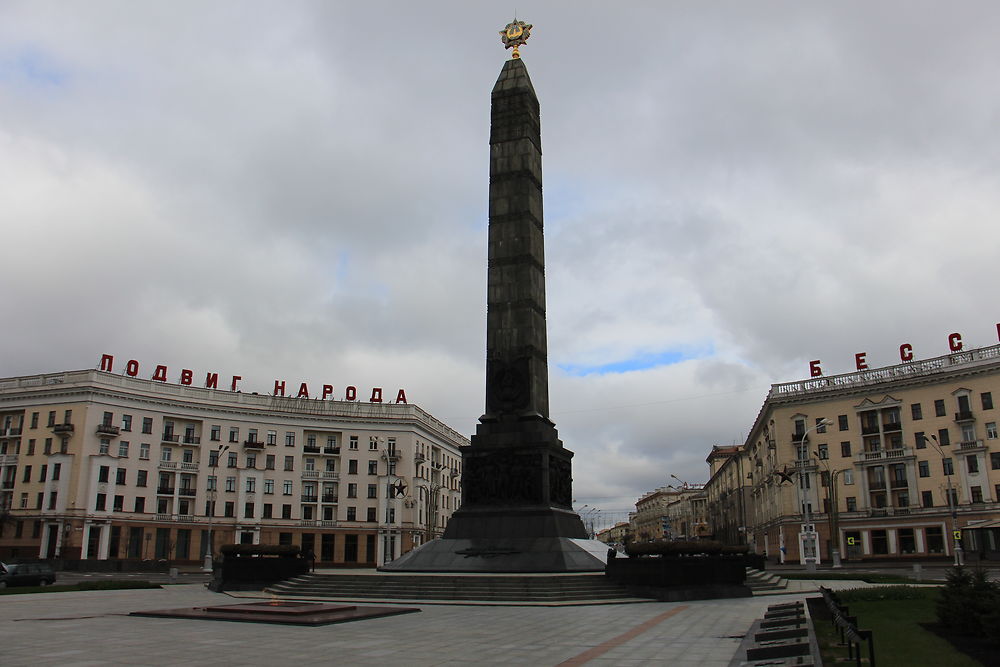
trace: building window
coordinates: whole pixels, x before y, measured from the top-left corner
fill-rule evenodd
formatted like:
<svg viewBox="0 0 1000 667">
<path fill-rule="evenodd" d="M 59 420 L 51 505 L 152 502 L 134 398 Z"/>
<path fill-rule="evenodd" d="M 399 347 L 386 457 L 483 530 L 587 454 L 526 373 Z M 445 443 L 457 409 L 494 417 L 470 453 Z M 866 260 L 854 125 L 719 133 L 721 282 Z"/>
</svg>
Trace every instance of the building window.
<svg viewBox="0 0 1000 667">
<path fill-rule="evenodd" d="M 377 470 L 378 464 L 377 460 L 369 460 L 368 465 L 368 475 L 376 475 L 378 474 Z"/>
<path fill-rule="evenodd" d="M 925 449 L 927 445 L 926 442 L 926 438 L 924 432 L 920 431 L 915 433 L 915 445 L 917 449 Z"/>
<path fill-rule="evenodd" d="M 99 468 L 98 483 L 109 483 L 110 466 L 100 466 Z"/>
<path fill-rule="evenodd" d="M 239 429 L 236 427 L 231 427 L 229 433 L 229 442 L 234 443 L 238 442 L 239 438 Z"/>
<path fill-rule="evenodd" d="M 244 518 L 254 518 L 254 502 L 246 502 L 244 510 Z"/>
<path fill-rule="evenodd" d="M 236 477 L 232 476 L 227 476 L 225 482 L 225 492 L 234 492 L 236 489 Z"/>
<path fill-rule="evenodd" d="M 291 504 L 282 504 L 282 519 L 292 519 L 291 512 L 291 508 L 292 508 Z"/>
<path fill-rule="evenodd" d="M 824 460 L 829 459 L 828 450 L 828 444 L 819 444 L 817 447 L 817 454 L 819 459 Z"/>
<path fill-rule="evenodd" d="M 925 460 L 919 460 L 918 463 L 918 473 L 919 477 L 924 478 L 930 476 L 929 466 L 929 462 Z"/>
<path fill-rule="evenodd" d="M 922 408 L 920 403 L 915 403 L 910 405 L 911 412 L 911 416 L 912 420 L 917 421 L 922 419 Z"/>
<path fill-rule="evenodd" d="M 852 449 L 851 442 L 845 441 L 840 443 L 841 447 L 841 457 L 850 457 L 852 454 Z"/>
<path fill-rule="evenodd" d="M 122 420 L 121 431 L 127 432 L 131 431 L 132 423 L 132 415 L 122 414 Z"/>
<path fill-rule="evenodd" d="M 134 501 L 134 512 L 139 513 L 145 513 L 145 497 L 136 497 Z"/>
<path fill-rule="evenodd" d="M 172 460 L 172 447 L 161 447 L 161 461 L 168 462 Z"/>
<path fill-rule="evenodd" d="M 357 474 L 358 466 L 358 460 L 348 460 L 348 474 Z"/>
<path fill-rule="evenodd" d="M 377 498 L 377 488 L 375 484 L 367 484 L 367 498 L 372 499 Z"/>
<path fill-rule="evenodd" d="M 270 470 L 275 470 L 275 455 L 271 454 L 267 454 L 265 460 L 265 469 Z"/>
<path fill-rule="evenodd" d="M 886 530 L 870 530 L 870 536 L 872 548 L 872 553 L 880 555 L 884 555 L 889 553 L 888 544 L 888 536 Z"/>
<path fill-rule="evenodd" d="M 238 464 L 238 455 L 234 452 L 230 452 L 227 456 L 227 468 L 236 468 Z"/>
<path fill-rule="evenodd" d="M 126 485 L 126 469 L 122 468 L 116 468 L 116 485 Z"/>
<path fill-rule="evenodd" d="M 357 483 L 348 483 L 348 489 L 347 498 L 357 498 Z"/>
<path fill-rule="evenodd" d="M 991 469 L 996 470 L 1000 469 L 1000 452 L 990 452 Z"/>
<path fill-rule="evenodd" d="M 104 455 L 108 455 L 110 447 L 110 439 L 101 439 L 99 443 L 99 454 Z"/>
<path fill-rule="evenodd" d="M 921 506 L 927 508 L 933 507 L 933 495 L 931 491 L 921 491 Z"/>
<path fill-rule="evenodd" d="M 213 491 L 217 489 L 217 476 L 211 475 L 206 477 L 206 489 L 209 491 Z"/>
<path fill-rule="evenodd" d="M 283 495 L 292 495 L 292 481 L 288 480 L 283 480 Z"/>
<path fill-rule="evenodd" d="M 943 474 L 947 476 L 952 475 L 954 471 L 953 466 L 952 460 L 949 456 L 949 458 L 943 458 L 942 460 Z"/>
<path fill-rule="evenodd" d="M 846 503 L 846 507 L 848 512 L 852 512 L 857 511 L 857 504 L 856 497 L 846 497 L 845 499 Z"/>
<path fill-rule="evenodd" d="M 52 469 L 52 475 L 51 479 L 54 481 L 58 481 L 60 479 L 61 467 L 61 463 L 54 463 Z"/>
<path fill-rule="evenodd" d="M 247 477 L 245 481 L 245 489 L 247 493 L 254 493 L 256 490 L 256 477 Z"/>
<path fill-rule="evenodd" d="M 129 451 L 129 441 L 120 441 L 119 444 L 118 456 L 122 458 L 127 458 Z"/>
<path fill-rule="evenodd" d="M 901 528 L 898 530 L 899 546 L 900 552 L 903 554 L 912 554 L 916 552 L 916 545 L 914 532 L 914 528 Z"/>
<path fill-rule="evenodd" d="M 266 445 L 276 445 L 276 431 L 272 430 L 268 430 L 266 436 Z"/>
<path fill-rule="evenodd" d="M 264 479 L 264 493 L 269 495 L 274 493 L 274 479 Z"/>
<path fill-rule="evenodd" d="M 356 521 L 356 507 L 347 507 L 347 521 Z"/>
<path fill-rule="evenodd" d="M 369 451 L 378 451 L 378 438 L 375 436 L 369 436 Z"/>
<path fill-rule="evenodd" d="M 152 434 L 153 419 L 149 417 L 144 417 L 142 421 L 142 425 L 141 432 L 144 434 Z"/>
<path fill-rule="evenodd" d="M 368 507 L 367 512 L 366 521 L 371 522 L 375 522 L 377 519 L 377 509 L 374 507 Z"/>
<path fill-rule="evenodd" d="M 235 517 L 235 503 L 232 501 L 226 501 L 224 505 L 224 517 Z"/>
<path fill-rule="evenodd" d="M 304 458 L 304 470 L 309 471 L 316 471 L 315 462 L 315 458 Z"/>
<path fill-rule="evenodd" d="M 983 503 L 983 497 L 982 490 L 981 486 L 970 486 L 971 500 L 972 503 Z"/>
<path fill-rule="evenodd" d="M 248 429 L 248 442 L 254 443 L 258 442 L 258 429 Z"/>
<path fill-rule="evenodd" d="M 57 491 L 52 491 L 49 495 L 49 499 L 48 510 L 55 510 L 57 505 Z"/>
<path fill-rule="evenodd" d="M 292 471 L 294 468 L 294 456 L 284 456 L 284 471 Z"/>
<path fill-rule="evenodd" d="M 336 472 L 336 460 L 332 458 L 326 458 L 325 461 L 325 468 L 327 472 Z"/>
<path fill-rule="evenodd" d="M 979 472 L 978 456 L 974 455 L 966 455 L 967 471 L 971 474 L 975 474 Z"/>
<path fill-rule="evenodd" d="M 139 460 L 149 460 L 150 456 L 150 445 L 147 443 L 141 443 L 140 446 Z"/>
<path fill-rule="evenodd" d="M 113 511 L 120 512 L 124 511 L 124 496 L 120 495 L 115 495 L 113 499 Z"/>
<path fill-rule="evenodd" d="M 988 410 L 993 409 L 993 403 L 992 396 L 991 392 L 984 392 L 981 394 L 982 406 L 983 410 Z"/>
<path fill-rule="evenodd" d="M 843 478 L 843 483 L 846 485 L 853 485 L 854 481 L 853 470 L 851 469 L 844 469 L 842 474 Z"/>
<path fill-rule="evenodd" d="M 191 449 L 182 449 L 182 461 L 186 463 L 193 463 L 193 455 L 194 451 Z"/>
<path fill-rule="evenodd" d="M 935 415 L 939 417 L 945 416 L 946 412 L 945 403 L 943 399 L 938 399 L 934 401 Z"/>
<path fill-rule="evenodd" d="M 826 426 L 824 423 L 824 418 L 816 418 L 815 421 L 816 429 L 816 433 L 819 434 L 826 433 Z"/>
<path fill-rule="evenodd" d="M 986 434 L 988 439 L 997 439 L 997 427 L 996 422 L 988 422 L 985 424 Z"/>
<path fill-rule="evenodd" d="M 358 436 L 352 435 L 349 439 L 349 450 L 358 450 Z"/>
<path fill-rule="evenodd" d="M 146 487 L 147 485 L 148 472 L 145 470 L 138 470 L 136 474 L 136 487 Z"/>
<path fill-rule="evenodd" d="M 218 467 L 219 452 L 218 450 L 211 450 L 209 453 L 208 467 Z"/>
<path fill-rule="evenodd" d="M 295 442 L 295 436 L 294 432 L 286 432 L 285 437 L 285 446 L 294 446 Z"/>
<path fill-rule="evenodd" d="M 939 526 L 935 527 L 928 527 L 925 529 L 927 548 L 928 553 L 944 553 L 944 537 L 942 528 Z"/>
<path fill-rule="evenodd" d="M 264 503 L 262 509 L 262 518 L 269 519 L 273 518 L 272 514 L 273 512 L 273 506 L 269 503 Z"/>
<path fill-rule="evenodd" d="M 950 445 L 950 433 L 948 428 L 943 428 L 938 430 L 938 440 L 940 445 Z"/>
<path fill-rule="evenodd" d="M 38 429 L 39 413 L 34 411 L 31 416 L 31 420 L 30 427 L 32 429 Z"/>
<path fill-rule="evenodd" d="M 96 497 L 96 511 L 106 511 L 106 494 L 102 493 L 98 493 Z"/>
<path fill-rule="evenodd" d="M 840 431 L 845 431 L 849 430 L 849 422 L 848 415 L 838 415 L 838 427 Z"/>
<path fill-rule="evenodd" d="M 246 455 L 246 468 L 251 469 L 255 469 L 256 465 L 256 455 Z"/>
</svg>

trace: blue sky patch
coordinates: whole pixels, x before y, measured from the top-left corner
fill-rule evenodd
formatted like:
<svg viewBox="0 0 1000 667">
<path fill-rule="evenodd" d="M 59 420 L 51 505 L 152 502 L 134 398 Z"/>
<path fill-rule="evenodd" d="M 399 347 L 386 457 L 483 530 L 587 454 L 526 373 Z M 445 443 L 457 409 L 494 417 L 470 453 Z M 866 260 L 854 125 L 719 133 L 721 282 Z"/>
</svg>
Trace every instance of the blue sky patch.
<svg viewBox="0 0 1000 667">
<path fill-rule="evenodd" d="M 39 86 L 60 86 L 65 83 L 68 78 L 68 72 L 57 65 L 50 57 L 38 50 L 30 47 L 26 47 L 17 51 L 0 56 L 0 79 L 17 80 Z"/>
<path fill-rule="evenodd" d="M 651 353 L 641 354 L 628 359 L 596 365 L 562 364 L 557 364 L 558 368 L 570 375 L 577 376 L 617 374 L 651 369 L 657 367 L 671 365 L 694 359 L 708 357 L 714 355 L 714 349 L 710 344 L 703 348 L 675 349 Z"/>
</svg>

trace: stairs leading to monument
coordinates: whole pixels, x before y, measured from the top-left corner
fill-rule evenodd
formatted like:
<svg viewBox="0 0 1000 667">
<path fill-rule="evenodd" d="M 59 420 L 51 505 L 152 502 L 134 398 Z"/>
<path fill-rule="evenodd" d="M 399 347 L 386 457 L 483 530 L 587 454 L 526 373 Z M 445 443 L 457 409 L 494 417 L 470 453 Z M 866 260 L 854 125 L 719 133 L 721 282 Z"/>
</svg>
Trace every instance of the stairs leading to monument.
<svg viewBox="0 0 1000 667">
<path fill-rule="evenodd" d="M 264 592 L 284 597 L 295 596 L 315 598 L 330 598 L 346 601 L 377 601 L 467 604 L 522 604 L 545 605 L 600 604 L 647 602 L 651 600 L 633 597 L 623 588 L 609 581 L 601 574 L 563 575 L 499 575 L 339 574 L 307 574 L 278 583 L 267 588 Z"/>
<path fill-rule="evenodd" d="M 776 574 L 753 568 L 748 567 L 746 570 L 746 578 L 745 585 L 752 591 L 754 595 L 761 595 L 772 594 L 775 592 L 784 592 L 788 587 L 788 581 Z"/>
</svg>

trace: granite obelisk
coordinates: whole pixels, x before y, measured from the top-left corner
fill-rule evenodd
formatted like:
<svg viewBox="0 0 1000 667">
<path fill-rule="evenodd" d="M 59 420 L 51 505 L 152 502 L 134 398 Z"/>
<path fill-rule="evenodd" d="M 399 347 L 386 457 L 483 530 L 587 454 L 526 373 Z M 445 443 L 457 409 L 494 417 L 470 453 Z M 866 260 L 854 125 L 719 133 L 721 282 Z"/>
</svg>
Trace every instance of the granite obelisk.
<svg viewBox="0 0 1000 667">
<path fill-rule="evenodd" d="M 515 49 L 512 59 L 506 62 L 492 91 L 489 186 L 486 407 L 469 446 L 463 450 L 462 475 L 463 506 L 450 517 L 444 536 L 387 565 L 384 569 L 495 572 L 560 572 L 601 570 L 607 546 L 590 540 L 580 517 L 572 510 L 571 452 L 563 447 L 553 422 L 549 420 L 540 124 L 539 103 L 526 68 L 516 49 L 526 40 L 531 26 L 515 20 L 501 32 L 506 47 Z"/>
</svg>

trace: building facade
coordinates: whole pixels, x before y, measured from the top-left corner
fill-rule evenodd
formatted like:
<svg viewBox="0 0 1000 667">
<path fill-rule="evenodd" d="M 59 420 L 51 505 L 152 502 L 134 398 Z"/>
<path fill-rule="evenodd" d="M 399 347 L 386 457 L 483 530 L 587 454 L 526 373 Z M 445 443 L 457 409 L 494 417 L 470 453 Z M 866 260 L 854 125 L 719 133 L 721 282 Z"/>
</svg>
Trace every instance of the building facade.
<svg viewBox="0 0 1000 667">
<path fill-rule="evenodd" d="M 779 560 L 828 562 L 835 549 L 846 559 L 951 556 L 959 546 L 971 557 L 996 557 L 995 531 L 975 531 L 1000 519 L 1000 412 L 993 399 L 1000 396 L 1000 349 L 998 345 L 900 365 L 773 385 L 743 446 L 725 456 L 709 484 L 710 521 L 736 525 L 716 534 L 731 543 L 748 542 L 758 552 Z M 746 498 L 741 507 L 731 500 Z"/>
<path fill-rule="evenodd" d="M 196 562 L 225 543 L 297 544 L 328 566 L 370 566 L 386 562 L 441 533 L 461 498 L 461 452 L 468 440 L 415 405 L 268 396 L 164 383 L 92 370 L 0 379 L 0 517 L 0 557 L 161 559 Z"/>
</svg>

